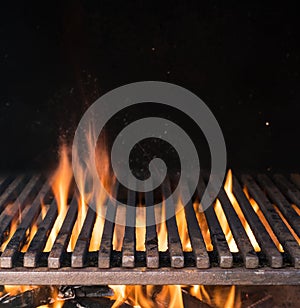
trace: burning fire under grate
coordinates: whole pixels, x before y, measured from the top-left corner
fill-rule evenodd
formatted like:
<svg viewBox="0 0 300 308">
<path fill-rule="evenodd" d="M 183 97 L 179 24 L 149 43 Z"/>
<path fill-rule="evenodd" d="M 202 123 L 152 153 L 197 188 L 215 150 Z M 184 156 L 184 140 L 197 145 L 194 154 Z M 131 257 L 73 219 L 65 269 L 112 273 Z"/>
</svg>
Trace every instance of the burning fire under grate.
<svg viewBox="0 0 300 308">
<path fill-rule="evenodd" d="M 102 203 L 101 210 L 113 215 L 113 222 L 98 215 L 90 208 L 85 206 L 84 200 L 72 186 L 72 174 L 67 162 L 59 167 L 60 175 L 55 175 L 52 190 L 48 181 L 37 175 L 2 178 L 0 184 L 0 239 L 1 243 L 0 270 L 0 279 L 3 284 L 66 285 L 118 285 L 123 284 L 164 285 L 168 284 L 185 285 L 299 285 L 300 263 L 300 209 L 300 176 L 294 174 L 288 177 L 277 174 L 271 177 L 263 174 L 252 176 L 244 174 L 237 177 L 229 171 L 224 187 L 219 193 L 215 204 L 202 213 L 199 209 L 199 201 L 205 188 L 205 182 L 201 179 L 193 199 L 170 219 L 156 225 L 145 227 L 145 220 L 160 215 L 166 215 L 165 211 L 175 211 L 176 206 L 180 206 L 180 200 L 174 200 L 173 204 L 166 204 L 156 211 L 150 206 L 154 201 L 154 196 L 147 192 L 142 200 L 135 192 L 126 191 L 127 203 L 133 206 L 127 208 L 114 206 L 108 211 Z M 135 228 L 118 224 L 123 219 L 137 222 Z M 164 185 L 161 194 L 167 194 L 171 185 Z M 62 184 L 72 187 L 69 191 Z"/>
</svg>

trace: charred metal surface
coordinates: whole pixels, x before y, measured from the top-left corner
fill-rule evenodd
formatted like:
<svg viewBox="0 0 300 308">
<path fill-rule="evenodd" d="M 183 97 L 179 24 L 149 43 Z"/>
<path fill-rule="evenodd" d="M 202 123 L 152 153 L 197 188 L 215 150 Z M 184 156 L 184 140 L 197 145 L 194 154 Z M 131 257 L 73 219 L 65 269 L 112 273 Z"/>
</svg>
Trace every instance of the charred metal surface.
<svg viewBox="0 0 300 308">
<path fill-rule="evenodd" d="M 51 268 L 58 268 L 61 266 L 61 262 L 63 257 L 66 252 L 67 248 L 76 219 L 78 211 L 77 197 L 74 195 L 73 199 L 68 209 L 65 219 L 57 236 L 50 253 L 48 259 L 48 267 Z"/>
<path fill-rule="evenodd" d="M 109 268 L 110 266 L 111 255 L 113 238 L 114 224 L 111 220 L 115 221 L 116 211 L 116 205 L 115 205 L 110 202 L 109 201 L 107 208 L 106 217 L 110 216 L 110 219 L 106 219 L 104 225 L 101 242 L 100 247 L 98 260 L 98 264 L 99 268 Z"/>
<path fill-rule="evenodd" d="M 122 266 L 125 267 L 129 267 L 133 268 L 135 265 L 135 251 L 136 241 L 135 230 L 134 226 L 136 222 L 136 212 L 135 208 L 136 200 L 136 193 L 132 191 L 128 191 L 128 195 L 126 211 L 126 222 L 125 233 L 123 242 L 122 255 Z"/>
<path fill-rule="evenodd" d="M 272 240 L 270 236 L 252 207 L 244 193 L 237 179 L 234 176 L 233 181 L 233 191 L 236 197 L 242 211 L 250 226 L 261 249 L 266 255 L 270 263 L 271 267 L 278 268 L 282 267 L 282 257 L 280 253 Z"/>
<path fill-rule="evenodd" d="M 231 230 L 234 238 L 238 247 L 241 252 L 246 268 L 256 268 L 259 264 L 259 260 L 253 248 L 246 232 L 240 220 L 239 219 L 237 214 L 232 206 L 230 201 L 224 189 L 221 189 L 218 196 Z"/>
<path fill-rule="evenodd" d="M 280 217 L 267 197 L 260 188 L 251 176 L 247 175 L 243 175 L 242 178 L 243 183 L 245 184 L 251 196 L 255 199 L 263 213 L 268 222 L 273 228 L 273 230 L 283 247 L 289 254 L 293 263 L 296 268 L 300 268 L 300 248 L 298 244 L 295 239 L 289 231 L 289 230 Z"/>
<path fill-rule="evenodd" d="M 205 212 L 205 214 L 210 233 L 212 242 L 214 249 L 218 254 L 218 259 L 220 267 L 227 268 L 232 267 L 233 261 L 233 257 L 229 249 L 228 243 L 218 220 L 215 212 L 212 205 Z M 199 197 L 203 195 L 205 189 L 205 185 L 203 180 L 201 177 L 197 189 Z M 201 210 L 203 209 L 198 209 Z"/>
<path fill-rule="evenodd" d="M 73 252 L 72 257 L 72 267 L 83 267 L 85 264 L 86 259 L 86 255 L 88 251 L 92 233 L 94 224 L 95 223 L 96 215 L 95 211 L 91 208 L 89 208 L 84 222 Z"/>
<path fill-rule="evenodd" d="M 265 190 L 270 198 L 274 205 L 278 206 L 278 207 L 288 222 L 293 228 L 299 238 L 300 236 L 300 216 L 295 212 L 291 206 L 291 205 L 286 199 L 280 191 L 274 184 L 266 175 L 261 174 L 257 176 L 258 180 L 258 181 Z"/>
<path fill-rule="evenodd" d="M 57 204 L 55 200 L 53 200 L 42 223 L 39 226 L 37 232 L 34 237 L 24 257 L 24 266 L 27 267 L 36 267 L 39 260 L 41 254 L 46 244 L 48 237 L 55 222 L 56 217 L 58 212 L 57 208 Z"/>
<path fill-rule="evenodd" d="M 199 224 L 197 220 L 195 212 L 193 208 L 192 200 L 190 200 L 186 206 L 184 208 L 186 219 L 188 223 L 187 226 L 193 252 L 196 260 L 196 264 L 197 268 L 209 268 L 210 264 L 209 258 L 204 241 L 200 228 Z M 188 189 L 188 187 L 185 188 Z"/>
<path fill-rule="evenodd" d="M 18 268 L 12 269 L 1 269 L 0 276 L 1 283 L 9 285 L 10 284 L 55 285 L 76 285 L 119 284 L 139 284 L 143 285 L 152 284 L 158 285 L 175 284 L 188 284 L 195 285 L 199 284 L 208 285 L 285 285 L 300 285 L 299 274 L 300 276 L 300 270 L 292 268 L 288 270 L 284 269 L 276 269 L 267 267 L 249 270 L 244 268 L 234 268 L 230 269 L 214 268 L 206 269 L 186 268 L 182 269 L 164 268 L 157 269 L 137 268 L 130 269 L 122 268 L 101 269 L 94 267 L 89 267 L 81 269 L 68 268 L 62 268 L 54 270 L 49 270 L 46 266 L 35 269 Z"/>
<path fill-rule="evenodd" d="M 175 268 L 180 268 L 184 267 L 184 259 L 182 247 L 178 231 L 177 224 L 175 216 L 175 206 L 174 202 L 172 198 L 168 198 L 165 202 L 166 213 L 166 217 L 171 217 L 166 220 L 167 231 L 168 237 L 168 247 L 170 255 L 171 261 L 171 266 Z M 170 189 L 170 184 L 168 180 L 163 187 L 163 196 L 171 196 Z"/>
<path fill-rule="evenodd" d="M 158 268 L 159 266 L 158 240 L 156 231 L 155 220 L 155 215 L 153 205 L 154 201 L 153 198 L 153 194 L 148 192 L 149 193 L 145 193 L 146 213 L 146 219 L 147 223 L 146 232 L 146 237 L 145 241 L 147 260 L 147 267 L 150 268 Z"/>
</svg>

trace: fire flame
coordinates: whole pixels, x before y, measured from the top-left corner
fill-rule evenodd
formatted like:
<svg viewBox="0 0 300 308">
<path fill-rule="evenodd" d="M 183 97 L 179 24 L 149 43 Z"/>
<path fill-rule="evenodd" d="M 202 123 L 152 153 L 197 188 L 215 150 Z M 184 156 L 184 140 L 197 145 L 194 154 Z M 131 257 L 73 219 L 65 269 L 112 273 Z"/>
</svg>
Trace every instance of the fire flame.
<svg viewBox="0 0 300 308">
<path fill-rule="evenodd" d="M 179 199 L 177 203 L 176 214 L 176 220 L 178 228 L 179 235 L 182 245 L 183 251 L 192 251 L 192 248 L 190 240 L 188 233 L 188 230 L 187 223 L 184 210 L 184 206 L 181 201 L 181 199 Z"/>
<path fill-rule="evenodd" d="M 203 212 L 199 212 L 199 202 L 194 202 L 193 206 L 195 211 L 196 215 L 203 237 L 206 247 L 207 250 L 209 251 L 213 251 L 213 247 L 210 233 L 205 214 Z"/>
<path fill-rule="evenodd" d="M 22 246 L 21 252 L 26 252 L 32 240 L 38 229 L 38 228 L 36 221 L 28 231 L 27 229 L 28 237 L 27 235 L 27 240 L 23 247 Z"/>
<path fill-rule="evenodd" d="M 260 251 L 260 248 L 250 227 L 234 195 L 232 191 L 232 171 L 230 170 L 229 169 L 226 179 L 225 183 L 224 188 L 236 212 L 246 232 L 255 251 L 258 252 Z"/>
<path fill-rule="evenodd" d="M 300 216 L 300 209 L 296 206 L 298 205 L 292 204 L 293 209 L 294 209 L 299 216 Z"/>
<path fill-rule="evenodd" d="M 289 230 L 297 242 L 299 246 L 300 244 L 300 239 L 296 233 L 286 219 L 277 206 L 273 205 L 275 210 L 278 214 Z"/>
<path fill-rule="evenodd" d="M 146 209 L 144 205 L 139 205 L 136 209 L 136 250 L 139 251 L 144 251 L 146 250 L 145 245 L 146 227 Z"/>
<path fill-rule="evenodd" d="M 190 294 L 198 299 L 203 302 L 208 303 L 206 304 L 211 305 L 211 299 L 209 294 L 205 287 L 206 286 L 200 285 L 193 285 L 190 290 Z"/>
<path fill-rule="evenodd" d="M 10 294 L 10 296 L 14 296 L 20 293 L 22 293 L 33 289 L 37 287 L 38 286 L 24 285 L 5 285 L 4 288 L 5 292 Z"/>
<path fill-rule="evenodd" d="M 11 239 L 16 230 L 18 225 L 20 222 L 20 215 L 19 213 L 19 217 L 13 219 L 11 223 L 9 232 L 5 241 L 2 243 L 0 251 L 3 252 L 5 249 L 7 245 Z M 13 204 L 8 204 L 5 209 L 5 210 L 8 214 L 8 215 L 12 212 Z"/>
<path fill-rule="evenodd" d="M 284 251 L 282 246 L 279 241 L 277 237 L 273 231 L 267 220 L 254 199 L 250 197 L 250 196 L 246 187 L 244 188 L 244 192 L 249 201 L 253 208 L 256 213 L 264 226 L 269 234 L 274 243 L 280 252 L 282 252 Z"/>
<path fill-rule="evenodd" d="M 174 285 L 158 287 L 150 285 L 144 286 L 140 285 L 130 286 L 124 286 L 111 285 L 108 286 L 114 290 L 114 295 L 110 298 L 115 301 L 112 308 L 120 307 L 123 303 L 127 303 L 134 307 L 152 308 L 157 307 L 179 308 L 183 308 L 183 303 L 181 289 L 180 285 Z"/>
<path fill-rule="evenodd" d="M 121 286 L 110 285 L 115 294 L 111 299 L 115 301 L 112 307 L 120 307 L 124 302 L 136 307 L 171 307 L 178 308 L 183 307 L 182 289 L 187 287 L 177 285 L 169 286 Z M 44 251 L 50 251 L 67 213 L 69 191 L 73 174 L 67 148 L 64 144 L 61 148 L 59 165 L 51 180 L 54 194 L 58 208 L 58 215 L 47 241 Z M 208 304 L 212 304 L 213 297 L 215 307 L 240 307 L 239 294 L 233 285 L 226 296 L 221 292 L 216 292 L 212 296 L 205 286 L 190 286 L 189 291 L 191 295 Z M 68 251 L 73 250 L 87 213 L 87 205 L 93 192 L 85 192 L 86 170 L 79 170 L 80 178 L 79 185 L 84 193 L 78 197 L 78 216 L 71 235 Z M 92 234 L 89 250 L 94 251 L 99 249 L 104 224 L 105 210 L 105 194 L 101 191 L 96 193 L 96 207 L 97 215 Z M 229 198 L 256 252 L 261 250 L 244 215 L 232 191 L 232 174 L 229 170 L 224 187 Z M 192 251 L 183 203 L 178 199 L 175 217 L 182 246 L 184 251 Z M 136 250 L 145 251 L 146 217 L 146 209 L 144 205 L 136 207 Z M 160 215 L 160 223 L 156 224 L 159 252 L 168 250 L 165 203 L 159 209 L 155 207 L 155 216 Z M 116 221 L 113 238 L 113 249 L 121 251 L 125 227 L 126 209 L 118 206 L 116 214 Z M 214 206 L 215 211 L 232 252 L 237 252 L 238 250 L 228 223 L 219 200 L 217 200 Z M 113 191 L 115 179 L 110 176 L 109 157 L 104 148 L 99 158 L 101 162 L 101 179 L 108 191 Z M 195 202 L 194 207 L 207 250 L 213 250 L 210 234 L 205 214 L 198 211 L 199 203 Z M 283 251 L 282 247 L 256 202 L 249 195 L 245 189 L 245 194 L 279 250 Z M 33 286 L 5 286 L 5 291 L 15 294 L 29 290 Z M 13 220 L 8 238 L 1 246 L 2 252 L 14 233 L 21 217 Z M 26 250 L 37 230 L 36 222 L 28 231 L 27 243 L 23 246 L 22 251 Z M 42 202 L 41 218 L 45 217 L 47 208 Z M 63 301 L 56 301 L 52 307 L 62 307 Z M 283 220 L 287 224 L 279 209 L 274 207 Z M 295 211 L 300 214 L 299 208 L 293 205 Z M 300 245 L 300 240 L 290 229 Z M 12 204 L 7 206 L 7 212 Z M 100 168 L 99 162 L 96 168 Z"/>
<path fill-rule="evenodd" d="M 53 245 L 57 235 L 61 227 L 67 212 L 68 206 L 68 195 L 71 182 L 72 178 L 72 170 L 70 162 L 68 156 L 68 150 L 66 145 L 62 145 L 60 153 L 60 161 L 57 169 L 53 176 L 52 188 L 57 203 L 58 209 L 58 215 L 55 222 L 47 241 L 46 245 L 44 249 L 45 252 L 49 252 Z"/>
<path fill-rule="evenodd" d="M 234 239 L 228 223 L 224 212 L 221 205 L 220 201 L 217 199 L 215 203 L 214 208 L 216 215 L 220 223 L 222 229 L 225 235 L 229 248 L 231 252 L 238 252 L 238 248 Z"/>
<path fill-rule="evenodd" d="M 166 221 L 166 215 L 165 202 L 163 201 L 161 206 L 160 208 L 158 207 L 155 208 L 155 216 L 161 219 L 157 219 L 157 221 L 161 222 L 156 225 L 158 240 L 158 250 L 164 252 L 165 250 L 166 252 L 168 248 L 167 233 L 167 229 L 165 219 Z"/>
</svg>

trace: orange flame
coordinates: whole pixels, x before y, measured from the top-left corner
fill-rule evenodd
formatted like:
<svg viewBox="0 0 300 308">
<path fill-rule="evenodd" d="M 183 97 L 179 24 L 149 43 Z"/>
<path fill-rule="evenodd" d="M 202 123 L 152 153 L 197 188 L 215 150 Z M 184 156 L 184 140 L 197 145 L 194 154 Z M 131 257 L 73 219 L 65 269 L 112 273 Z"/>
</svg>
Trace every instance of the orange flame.
<svg viewBox="0 0 300 308">
<path fill-rule="evenodd" d="M 206 286 L 200 285 L 193 285 L 190 290 L 190 294 L 198 299 L 202 302 L 204 302 L 208 304 L 209 305 L 211 305 L 211 301 L 210 296 L 205 287 Z"/>
<path fill-rule="evenodd" d="M 215 203 L 214 208 L 216 215 L 220 223 L 222 229 L 225 235 L 229 248 L 231 252 L 238 252 L 238 248 L 234 239 L 228 223 L 224 212 L 221 205 L 220 201 L 217 199 Z"/>
<path fill-rule="evenodd" d="M 158 239 L 158 250 L 163 252 L 168 250 L 168 246 L 167 233 L 167 229 L 165 219 L 166 221 L 166 215 L 165 202 L 163 201 L 161 206 L 160 208 L 158 207 L 155 208 L 155 215 L 160 223 L 159 222 L 156 226 Z"/>
<path fill-rule="evenodd" d="M 57 235 L 62 225 L 64 219 L 67 212 L 68 207 L 67 202 L 69 190 L 72 178 L 72 170 L 70 162 L 68 156 L 68 151 L 66 145 L 62 145 L 60 152 L 60 161 L 57 169 L 53 176 L 52 185 L 53 192 L 57 203 L 58 209 L 58 215 L 55 222 L 47 241 L 44 251 L 46 252 L 50 251 L 53 245 Z"/>
<path fill-rule="evenodd" d="M 18 225 L 20 222 L 21 217 L 19 214 L 19 217 L 13 219 L 11 223 L 9 232 L 7 235 L 7 236 L 6 240 L 2 243 L 0 251 L 3 252 L 5 249 L 7 245 L 11 239 L 16 230 Z M 5 212 L 9 215 L 11 212 L 12 214 L 13 206 L 15 205 L 11 204 L 8 204 L 5 209 Z"/>
<path fill-rule="evenodd" d="M 26 231 L 28 232 L 26 233 L 30 234 L 27 236 L 27 240 L 23 247 L 22 248 L 21 252 L 26 252 L 32 240 L 38 229 L 37 223 L 35 221 L 34 223 L 30 229 Z"/>
<path fill-rule="evenodd" d="M 112 308 L 120 307 L 123 303 L 127 303 L 134 307 L 152 308 L 157 307 L 183 308 L 183 302 L 182 298 L 181 287 L 177 285 L 157 287 L 149 285 L 147 286 L 135 285 L 137 286 L 122 286 L 110 285 L 109 287 L 113 289 L 115 294 L 110 298 L 115 301 Z"/>
<path fill-rule="evenodd" d="M 289 230 L 297 242 L 299 246 L 300 244 L 300 239 L 296 233 L 290 225 L 286 219 L 277 206 L 273 205 L 274 207 L 274 208 L 278 214 Z"/>
<path fill-rule="evenodd" d="M 146 250 L 145 246 L 146 226 L 146 207 L 141 205 L 136 208 L 136 250 L 139 251 L 144 251 Z"/>
<path fill-rule="evenodd" d="M 279 241 L 265 217 L 255 200 L 252 198 L 250 196 L 246 187 L 244 188 L 244 192 L 249 201 L 253 208 L 256 213 L 264 226 L 269 234 L 274 243 L 280 252 L 282 252 L 284 251 L 282 246 Z"/>
<path fill-rule="evenodd" d="M 10 294 L 10 296 L 14 296 L 20 293 L 22 293 L 33 289 L 37 287 L 38 286 L 26 285 L 5 285 L 4 288 L 5 292 Z"/>
<path fill-rule="evenodd" d="M 233 308 L 240 308 L 241 306 L 240 292 L 236 292 L 236 288 L 234 285 L 230 287 L 229 292 L 227 292 L 228 288 L 222 287 L 216 288 L 213 298 L 214 298 L 214 304 L 216 307 Z"/>
<path fill-rule="evenodd" d="M 212 243 L 209 229 L 206 218 L 205 214 L 203 212 L 199 212 L 199 203 L 197 202 L 196 201 L 193 205 L 196 215 L 203 237 L 206 247 L 207 250 L 209 251 L 213 251 L 213 247 Z"/>
<path fill-rule="evenodd" d="M 121 251 L 122 249 L 123 240 L 125 231 L 126 217 L 126 207 L 121 205 L 119 205 L 117 209 L 115 221 L 115 226 L 113 236 L 113 249 L 117 251 Z"/>
<path fill-rule="evenodd" d="M 300 209 L 296 206 L 298 205 L 292 204 L 293 209 L 294 209 L 299 216 L 300 216 Z"/>
<path fill-rule="evenodd" d="M 232 173 L 229 169 L 226 179 L 225 183 L 224 188 L 241 222 L 250 240 L 250 241 L 256 252 L 260 251 L 260 248 L 250 227 L 234 195 L 232 191 Z"/>
<path fill-rule="evenodd" d="M 100 138 L 96 148 L 96 157 L 95 161 L 98 174 L 101 181 L 106 191 L 112 194 L 114 190 L 115 182 L 115 178 L 111 175 L 110 168 L 109 154 L 108 154 L 106 146 L 105 139 Z M 91 251 L 95 251 L 99 249 L 102 236 L 105 219 L 106 209 L 105 204 L 106 198 L 106 194 L 104 190 L 96 191 L 89 192 L 96 196 L 96 211 L 97 215 L 92 234 L 89 249 Z M 91 151 L 93 151 L 93 130 L 91 129 L 89 133 L 88 140 L 88 145 Z"/>
<path fill-rule="evenodd" d="M 188 234 L 188 230 L 187 223 L 184 210 L 184 206 L 181 201 L 180 199 L 178 200 L 176 211 L 176 220 L 178 228 L 179 236 L 182 244 L 183 250 L 184 251 L 192 251 L 192 249 L 190 239 Z"/>
</svg>

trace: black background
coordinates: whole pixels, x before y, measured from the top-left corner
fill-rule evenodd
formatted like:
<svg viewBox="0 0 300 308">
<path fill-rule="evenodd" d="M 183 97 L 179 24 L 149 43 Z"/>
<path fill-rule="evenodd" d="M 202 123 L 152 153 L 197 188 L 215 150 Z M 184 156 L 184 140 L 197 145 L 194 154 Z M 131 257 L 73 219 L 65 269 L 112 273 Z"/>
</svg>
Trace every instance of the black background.
<svg viewBox="0 0 300 308">
<path fill-rule="evenodd" d="M 183 86 L 198 95 L 214 113 L 223 131 L 227 146 L 229 167 L 244 169 L 299 171 L 299 100 L 300 96 L 299 83 L 299 43 L 298 10 L 285 2 L 277 6 L 262 1 L 236 4 L 218 1 L 197 1 L 193 2 L 175 1 L 79 1 L 49 1 L 2 2 L 0 12 L 0 129 L 1 137 L 0 170 L 41 169 L 50 168 L 56 162 L 58 145 L 63 138 L 70 144 L 77 124 L 87 107 L 101 95 L 118 86 L 137 81 L 148 80 L 168 81 Z"/>
</svg>

